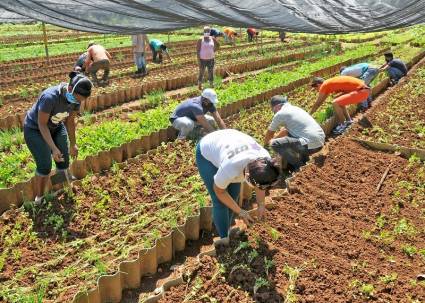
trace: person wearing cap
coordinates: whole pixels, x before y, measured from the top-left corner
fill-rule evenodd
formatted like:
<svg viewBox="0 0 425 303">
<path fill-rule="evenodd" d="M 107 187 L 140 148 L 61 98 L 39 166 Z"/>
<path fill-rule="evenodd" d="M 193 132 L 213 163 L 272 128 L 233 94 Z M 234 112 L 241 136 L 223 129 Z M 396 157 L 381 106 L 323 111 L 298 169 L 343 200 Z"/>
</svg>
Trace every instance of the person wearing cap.
<svg viewBox="0 0 425 303">
<path fill-rule="evenodd" d="M 401 60 L 397 58 L 394 58 L 394 56 L 392 52 L 386 52 L 384 55 L 386 63 L 380 67 L 380 71 L 387 71 L 388 75 L 390 79 L 390 83 L 391 85 L 395 85 L 401 78 L 407 75 L 408 70 L 406 64 Z"/>
<path fill-rule="evenodd" d="M 37 101 L 27 113 L 24 122 L 24 139 L 30 151 L 34 158 L 36 165 L 35 190 L 36 202 L 40 202 L 47 184 L 48 176 L 51 171 L 52 163 L 52 156 L 58 170 L 67 170 L 69 166 L 69 158 L 70 154 L 75 159 L 78 155 L 78 149 L 76 145 L 75 124 L 75 119 L 80 107 L 81 102 L 85 101 L 91 94 L 92 84 L 88 78 L 76 72 L 69 73 L 70 80 L 68 84 L 64 83 L 48 88 L 42 92 Z"/>
<path fill-rule="evenodd" d="M 110 69 L 110 61 L 112 57 L 108 51 L 101 45 L 91 42 L 90 42 L 87 49 L 87 57 L 85 62 L 86 70 L 90 73 L 93 80 L 95 84 L 103 86 L 108 84 Z M 101 81 L 97 77 L 97 73 L 99 70 L 103 70 L 103 75 Z"/>
<path fill-rule="evenodd" d="M 265 211 L 264 203 L 266 190 L 271 188 L 279 179 L 279 168 L 275 160 L 272 160 L 268 151 L 258 144 L 255 139 L 239 131 L 232 129 L 226 129 L 212 132 L 201 139 L 196 148 L 196 162 L 199 173 L 204 182 L 212 201 L 213 213 L 213 221 L 220 237 L 225 239 L 228 235 L 232 220 L 233 214 L 237 214 L 248 226 L 253 220 L 248 212 L 240 207 L 237 203 L 242 181 L 246 183 L 255 189 L 257 203 L 258 205 L 258 216 L 262 218 Z"/>
<path fill-rule="evenodd" d="M 379 68 L 374 67 L 367 63 L 359 63 L 349 66 L 345 66 L 341 67 L 340 72 L 341 76 L 349 76 L 357 78 L 363 80 L 368 87 L 373 80 L 379 73 Z M 369 98 L 361 103 L 360 104 L 360 109 L 367 109 L 370 105 L 371 101 L 371 96 L 369 96 Z"/>
<path fill-rule="evenodd" d="M 254 28 L 248 28 L 247 31 L 248 42 L 253 42 L 254 38 L 256 41 L 258 38 L 259 32 Z"/>
<path fill-rule="evenodd" d="M 214 130 L 213 124 L 216 123 L 220 129 L 227 128 L 216 108 L 218 101 L 216 92 L 212 89 L 206 89 L 202 92 L 201 96 L 189 99 L 179 104 L 170 117 L 170 122 L 175 129 L 179 131 L 178 139 L 184 140 L 195 128 L 196 125 L 200 125 L 207 133 L 215 131 Z M 206 115 L 207 112 L 211 112 L 212 116 Z"/>
<path fill-rule="evenodd" d="M 223 32 L 222 32 L 215 28 L 211 28 L 210 31 L 210 36 L 214 37 L 215 38 L 221 37 L 224 36 Z"/>
<path fill-rule="evenodd" d="M 319 94 L 310 112 L 312 115 L 320 107 L 330 94 L 338 94 L 333 101 L 333 107 L 338 123 L 336 127 L 333 131 L 334 134 L 341 134 L 353 123 L 345 106 L 352 104 L 357 104 L 365 100 L 367 100 L 371 92 L 370 88 L 366 85 L 364 81 L 350 76 L 336 76 L 325 81 L 323 78 L 317 77 L 314 78 L 311 86 L 319 91 Z"/>
<path fill-rule="evenodd" d="M 230 28 L 224 28 L 223 32 L 224 34 L 224 39 L 226 43 L 230 43 L 234 45 L 235 45 L 235 38 L 238 34 L 237 33 L 234 29 Z"/>
<path fill-rule="evenodd" d="M 169 55 L 167 46 L 161 41 L 157 39 L 153 39 L 149 41 L 149 46 L 152 52 L 152 58 L 153 62 L 162 63 L 164 52 L 167 57 L 167 58 L 171 63 L 171 59 Z M 157 57 L 158 55 L 158 59 L 157 61 Z"/>
<path fill-rule="evenodd" d="M 135 73 L 136 75 L 145 76 L 147 73 L 146 62 L 145 58 L 144 53 L 147 48 L 149 44 L 149 42 L 148 38 L 146 34 L 137 34 L 131 36 L 132 40 L 132 44 L 133 54 L 137 70 Z"/>
<path fill-rule="evenodd" d="M 198 86 L 199 90 L 203 90 L 202 89 L 203 76 L 206 68 L 208 68 L 208 78 L 210 85 L 210 87 L 214 87 L 214 77 L 215 51 L 217 51 L 219 47 L 219 43 L 217 41 L 214 37 L 210 36 L 210 28 L 206 26 L 204 29 L 203 37 L 200 38 L 197 43 L 197 56 L 199 65 L 199 69 Z"/>
<path fill-rule="evenodd" d="M 323 130 L 313 117 L 301 108 L 290 104 L 285 96 L 276 95 L 272 97 L 270 103 L 274 116 L 265 136 L 264 141 L 265 146 L 271 146 L 273 150 L 281 156 L 282 162 L 282 169 L 288 168 L 293 171 L 297 170 L 308 161 L 310 155 L 318 151 L 323 147 L 325 140 L 325 134 Z M 272 139 L 277 131 L 279 131 L 279 138 Z"/>
<path fill-rule="evenodd" d="M 84 53 L 80 55 L 75 64 L 73 68 L 73 70 L 77 72 L 82 72 L 83 74 L 86 70 L 85 62 L 87 58 L 88 55 L 87 52 L 84 52 Z"/>
</svg>

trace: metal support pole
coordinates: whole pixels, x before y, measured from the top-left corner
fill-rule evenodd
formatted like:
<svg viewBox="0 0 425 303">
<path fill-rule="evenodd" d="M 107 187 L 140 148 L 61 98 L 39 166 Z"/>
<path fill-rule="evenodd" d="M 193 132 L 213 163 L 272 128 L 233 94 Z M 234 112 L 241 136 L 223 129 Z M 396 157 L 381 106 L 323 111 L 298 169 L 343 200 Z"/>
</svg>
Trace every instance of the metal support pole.
<svg viewBox="0 0 425 303">
<path fill-rule="evenodd" d="M 44 22 L 42 22 L 43 37 L 44 41 L 45 51 L 46 57 L 46 61 L 49 62 L 48 46 L 47 42 L 47 38 L 46 27 Z"/>
</svg>

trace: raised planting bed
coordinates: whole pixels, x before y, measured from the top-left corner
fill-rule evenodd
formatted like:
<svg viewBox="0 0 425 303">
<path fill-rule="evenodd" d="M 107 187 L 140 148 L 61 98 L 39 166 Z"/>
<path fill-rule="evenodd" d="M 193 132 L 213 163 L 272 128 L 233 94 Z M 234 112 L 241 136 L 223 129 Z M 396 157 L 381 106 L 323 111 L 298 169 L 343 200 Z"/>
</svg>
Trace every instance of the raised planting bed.
<svg viewBox="0 0 425 303">
<path fill-rule="evenodd" d="M 72 164 L 73 173 L 79 178 L 85 177 L 86 172 L 92 170 L 96 172 L 108 168 L 111 162 L 101 160 L 107 157 L 119 162 L 132 157 L 147 149 L 156 147 L 159 143 L 175 137 L 172 133 L 168 132 L 169 123 L 167 118 L 173 109 L 173 105 L 162 106 L 144 113 L 133 114 L 133 122 L 117 121 L 112 121 L 101 124 L 83 126 L 86 131 L 78 130 L 77 139 L 80 143 L 84 140 L 84 144 L 80 145 L 80 157 L 85 157 L 84 161 Z M 246 108 L 264 100 L 268 100 L 273 95 L 287 92 L 296 87 L 306 84 L 309 80 L 309 74 L 318 66 L 329 65 L 326 58 L 311 64 L 307 63 L 293 72 L 283 72 L 271 74 L 265 73 L 245 81 L 243 85 L 239 83 L 227 87 L 223 90 L 218 90 L 221 116 L 226 117 L 237 112 L 242 108 Z M 32 180 L 28 180 L 21 183 L 16 183 L 29 177 L 32 173 L 31 167 L 21 168 L 19 160 L 31 158 L 24 144 L 15 149 L 13 154 L 7 151 L 0 154 L 8 165 L 3 168 L 3 182 L 7 187 L 8 182 L 16 182 L 13 188 L 0 190 L 0 199 L 2 210 L 7 209 L 12 204 L 20 205 L 23 200 L 33 198 L 32 185 Z M 342 61 L 349 53 L 329 58 L 331 62 Z M 347 60 L 335 65 L 332 69 L 338 69 L 342 64 L 346 64 Z M 146 135 L 150 135 L 144 139 L 140 137 Z M 33 163 L 31 159 L 27 163 Z M 352 62 L 352 58 L 347 61 Z"/>
<path fill-rule="evenodd" d="M 70 301 L 79 290 L 92 289 L 96 284 L 97 277 L 109 273 L 115 273 L 120 262 L 124 260 L 135 260 L 140 255 L 147 254 L 142 249 L 152 247 L 155 241 L 168 234 L 183 223 L 187 217 L 196 215 L 201 207 L 207 204 L 205 190 L 194 165 L 194 146 L 189 143 L 176 142 L 159 148 L 121 165 L 114 165 L 110 172 L 97 175 L 91 175 L 74 184 L 72 188 L 56 196 L 47 196 L 47 202 L 39 206 L 28 204 L 24 205 L 26 211 L 14 210 L 5 213 L 0 221 L 1 275 L 0 299 L 10 302 L 21 302 L 26 298 L 30 300 L 41 294 L 43 300 Z M 157 263 L 171 261 L 172 249 L 183 250 L 184 242 L 178 232 L 164 240 L 168 248 L 158 252 L 158 259 L 146 261 L 144 273 L 155 272 Z M 212 223 L 208 215 L 200 221 L 199 217 L 192 219 L 192 225 L 187 227 L 187 237 L 193 240 L 197 239 L 201 227 L 205 228 Z M 138 287 L 134 283 L 140 280 L 140 273 L 125 280 L 133 287 Z M 170 241 L 175 237 L 172 247 Z"/>
<path fill-rule="evenodd" d="M 425 210 L 425 169 L 423 164 L 414 157 L 408 160 L 395 155 L 370 150 L 346 138 L 342 138 L 329 145 L 329 151 L 302 169 L 289 183 L 290 194 L 280 191 L 272 191 L 271 195 L 275 208 L 267 212 L 266 219 L 247 229 L 248 239 L 230 246 L 230 256 L 223 259 L 219 249 L 216 258 L 204 257 L 194 272 L 189 267 L 190 279 L 181 286 L 171 288 L 160 302 L 184 302 L 184 298 L 190 298 L 191 302 L 225 302 L 225 298 L 233 298 L 228 302 L 272 302 L 276 292 L 280 298 L 275 302 L 421 302 L 425 292 L 425 285 L 422 277 L 425 260 L 425 224 L 423 214 Z M 273 261 L 268 277 L 268 284 L 264 281 L 253 283 L 253 276 L 258 277 L 254 261 L 265 267 L 269 262 L 265 259 Z M 268 285 L 264 292 L 265 299 L 256 297 L 256 285 Z M 259 254 L 259 259 L 247 260 L 245 256 L 254 256 L 262 250 L 257 247 L 267 247 L 266 253 Z M 227 266 L 237 258 L 242 265 Z M 243 246 L 243 252 L 235 251 Z M 383 179 L 388 167 L 389 171 Z"/>
<path fill-rule="evenodd" d="M 390 90 L 385 95 L 375 107 L 365 115 L 360 124 L 355 126 L 350 132 L 351 136 L 362 139 L 382 143 L 394 144 L 407 147 L 425 149 L 425 111 L 424 107 L 425 97 L 425 93 L 423 90 L 423 85 L 425 78 L 425 62 L 422 62 L 416 70 L 401 81 L 401 83 Z"/>
</svg>

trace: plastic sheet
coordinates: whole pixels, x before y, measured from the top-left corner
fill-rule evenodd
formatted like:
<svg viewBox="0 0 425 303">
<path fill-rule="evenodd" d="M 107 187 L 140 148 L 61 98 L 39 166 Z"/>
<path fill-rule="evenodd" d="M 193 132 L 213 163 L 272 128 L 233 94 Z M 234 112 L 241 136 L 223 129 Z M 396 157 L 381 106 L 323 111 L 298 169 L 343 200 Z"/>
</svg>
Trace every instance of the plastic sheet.
<svg viewBox="0 0 425 303">
<path fill-rule="evenodd" d="M 425 1 L 415 0 L 310 0 L 188 0 L 93 0 L 89 2 L 80 0 L 64 2 L 60 0 L 1 0 L 0 7 L 26 17 L 67 28 L 78 30 L 103 33 L 112 32 L 126 34 L 160 32 L 168 31 L 207 24 L 241 27 L 253 27 L 274 30 L 282 30 L 294 32 L 328 33 L 365 32 L 396 28 L 422 23 L 425 15 Z"/>
</svg>

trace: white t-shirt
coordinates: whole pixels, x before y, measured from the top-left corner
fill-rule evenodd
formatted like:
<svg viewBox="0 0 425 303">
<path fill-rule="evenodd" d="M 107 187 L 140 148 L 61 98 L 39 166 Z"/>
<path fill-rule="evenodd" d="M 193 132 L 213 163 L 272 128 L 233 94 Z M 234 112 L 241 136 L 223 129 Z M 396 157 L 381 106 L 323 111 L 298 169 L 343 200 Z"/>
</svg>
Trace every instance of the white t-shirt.
<svg viewBox="0 0 425 303">
<path fill-rule="evenodd" d="M 272 131 L 278 131 L 283 125 L 291 137 L 299 138 L 304 144 L 308 144 L 308 149 L 314 149 L 324 146 L 325 134 L 321 127 L 314 119 L 311 115 L 299 107 L 291 105 L 290 103 L 285 103 L 279 111 L 274 116 L 269 128 Z"/>
<path fill-rule="evenodd" d="M 140 53 L 145 51 L 145 34 L 139 34 L 137 35 L 132 35 L 132 45 L 136 47 L 135 48 L 133 51 L 134 52 L 140 52 Z"/>
<path fill-rule="evenodd" d="M 217 187 L 224 189 L 228 187 L 232 183 L 240 183 L 244 181 L 244 175 L 243 173 L 248 163 L 258 158 L 265 157 L 270 158 L 270 154 L 251 137 L 239 131 L 232 129 L 225 129 L 212 132 L 200 140 L 200 149 L 202 156 L 219 169 L 214 177 L 214 182 Z"/>
</svg>

